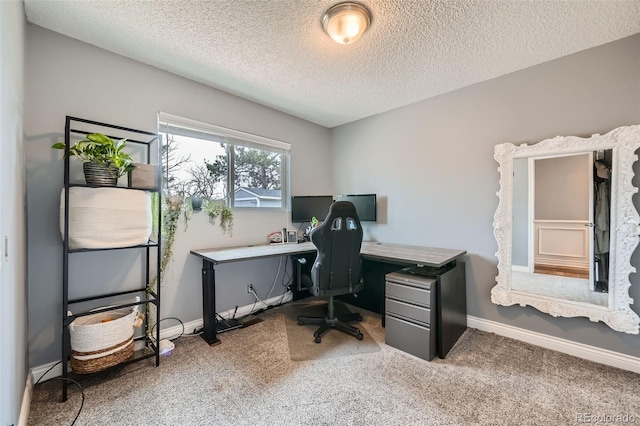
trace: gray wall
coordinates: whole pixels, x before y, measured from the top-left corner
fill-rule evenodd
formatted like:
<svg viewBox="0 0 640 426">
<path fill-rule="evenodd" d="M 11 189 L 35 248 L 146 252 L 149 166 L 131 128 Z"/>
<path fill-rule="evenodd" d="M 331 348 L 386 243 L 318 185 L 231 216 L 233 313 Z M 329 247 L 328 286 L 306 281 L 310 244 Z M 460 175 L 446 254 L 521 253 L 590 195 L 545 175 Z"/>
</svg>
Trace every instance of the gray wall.
<svg viewBox="0 0 640 426">
<path fill-rule="evenodd" d="M 335 193 L 376 193 L 386 198 L 385 222 L 365 225 L 367 238 L 381 241 L 461 249 L 467 250 L 467 293 L 468 313 L 473 316 L 635 356 L 640 352 L 639 336 L 615 332 L 601 323 L 595 324 L 584 318 L 554 318 L 530 308 L 497 306 L 491 303 L 489 295 L 497 274 L 496 247 L 492 225 L 497 202 L 499 175 L 492 148 L 501 142 L 534 143 L 558 135 L 585 136 L 640 122 L 640 34 L 569 56 L 333 129 Z M 640 278 L 633 274 L 630 296 L 640 302 Z M 632 260 L 634 267 L 640 267 L 637 251 Z M 633 309 L 640 312 L 637 301 Z"/>
<path fill-rule="evenodd" d="M 0 152 L 0 309 L 0 332 L 3 348 L 0 352 L 0 425 L 18 424 L 23 395 L 28 373 L 26 255 L 25 200 L 25 189 L 23 139 L 24 69 L 25 18 L 22 1 L 1 1 L 0 7 L 0 139 L 2 148 Z M 5 237 L 8 242 L 8 250 L 5 252 Z"/>
<path fill-rule="evenodd" d="M 592 189 L 589 184 L 589 175 L 592 171 L 593 166 L 590 162 L 587 154 L 540 159 L 534 161 L 535 187 L 535 198 L 534 207 L 535 211 L 534 220 L 589 220 L 589 191 Z"/>
<path fill-rule="evenodd" d="M 49 147 L 63 137 L 65 116 L 69 115 L 151 131 L 157 130 L 157 112 L 162 111 L 291 143 L 291 193 L 332 193 L 333 183 L 329 170 L 332 154 L 329 130 L 291 116 L 114 54 L 30 24 L 27 30 L 26 93 L 26 148 L 28 228 L 30 366 L 37 366 L 60 359 L 61 311 L 62 244 L 58 230 L 58 205 L 63 175 L 63 163 L 60 154 Z M 186 322 L 202 318 L 201 261 L 188 253 L 192 249 L 266 243 L 266 235 L 289 225 L 289 214 L 283 210 L 269 212 L 240 209 L 235 211 L 233 238 L 208 223 L 206 212 L 195 213 L 186 230 L 181 221 L 174 248 L 174 258 L 167 269 L 162 287 L 162 317 L 174 316 Z M 122 252 L 74 254 L 71 268 L 74 295 L 101 293 L 138 281 L 138 255 Z M 281 295 L 284 264 L 277 278 L 278 258 L 219 266 L 217 270 L 217 311 L 253 304 L 254 298 L 246 292 L 246 283 L 253 283 L 259 296 L 264 299 L 275 279 L 277 283 L 272 296 Z M 162 326 L 174 326 L 175 321 Z"/>
</svg>

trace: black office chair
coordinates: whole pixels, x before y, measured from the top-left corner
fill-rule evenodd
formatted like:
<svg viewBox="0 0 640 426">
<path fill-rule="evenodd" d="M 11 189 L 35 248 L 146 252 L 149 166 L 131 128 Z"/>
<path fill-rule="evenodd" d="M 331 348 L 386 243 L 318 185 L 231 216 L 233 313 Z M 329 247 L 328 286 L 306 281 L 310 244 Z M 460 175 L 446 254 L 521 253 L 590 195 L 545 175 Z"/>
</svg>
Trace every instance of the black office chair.
<svg viewBox="0 0 640 426">
<path fill-rule="evenodd" d="M 312 286 L 309 290 L 314 296 L 329 297 L 327 311 L 325 317 L 311 317 L 300 315 L 297 319 L 299 325 L 310 324 L 318 324 L 322 325 L 314 333 L 315 343 L 321 343 L 321 337 L 330 329 L 334 328 L 353 335 L 359 340 L 363 340 L 363 335 L 358 328 L 345 324 L 351 321 L 362 321 L 362 316 L 357 313 L 336 317 L 334 313 L 334 296 L 357 293 L 363 288 L 362 271 L 360 252 L 363 235 L 361 225 L 354 206 L 351 202 L 340 201 L 332 204 L 328 214 L 323 223 L 316 227 L 311 234 L 311 240 L 317 248 L 317 256 L 311 271 Z"/>
</svg>

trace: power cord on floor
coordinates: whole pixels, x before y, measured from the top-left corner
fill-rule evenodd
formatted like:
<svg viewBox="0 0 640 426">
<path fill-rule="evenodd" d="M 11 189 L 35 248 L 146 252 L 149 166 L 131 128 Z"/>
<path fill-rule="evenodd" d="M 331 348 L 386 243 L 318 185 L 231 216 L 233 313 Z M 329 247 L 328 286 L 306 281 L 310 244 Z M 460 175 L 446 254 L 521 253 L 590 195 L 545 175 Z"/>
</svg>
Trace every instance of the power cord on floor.
<svg viewBox="0 0 640 426">
<path fill-rule="evenodd" d="M 76 415 L 71 424 L 71 426 L 75 425 L 75 424 L 81 413 L 84 405 L 85 400 L 85 396 L 84 391 L 82 387 L 78 382 L 74 380 L 69 378 L 59 377 L 54 377 L 41 382 L 42 378 L 46 376 L 46 374 L 50 372 L 53 368 L 62 363 L 62 360 L 61 360 L 51 366 L 46 372 L 42 374 L 38 380 L 34 385 L 34 390 L 38 386 L 53 380 L 68 381 L 76 385 L 81 393 L 81 404 L 79 409 Z"/>
<path fill-rule="evenodd" d="M 177 336 L 167 340 L 174 341 L 182 337 L 189 337 L 200 336 L 203 332 L 201 328 L 199 332 L 196 328 L 193 333 L 186 333 L 185 325 L 183 321 L 176 317 L 167 317 L 162 319 L 157 323 L 152 326 L 151 331 L 151 337 L 154 342 L 156 341 L 153 337 L 153 332 L 156 326 L 161 322 L 167 320 L 174 320 L 179 322 L 182 328 L 182 332 Z"/>
<path fill-rule="evenodd" d="M 72 379 L 61 377 L 56 377 L 49 379 L 47 381 L 40 383 L 42 384 L 52 380 L 55 380 L 68 381 L 76 385 L 80 391 L 81 393 L 81 404 L 77 413 L 73 421 L 72 420 L 71 426 L 75 425 L 75 424 L 81 413 L 84 405 L 85 399 L 85 394 L 83 389 L 81 385 L 76 381 Z"/>
<path fill-rule="evenodd" d="M 167 340 L 169 340 L 173 341 L 183 336 L 185 336 L 185 326 L 183 322 L 179 318 L 175 317 L 166 317 L 155 323 L 152 327 L 150 333 L 151 339 L 155 342 L 154 334 L 154 330 L 162 321 L 169 320 L 174 320 L 179 322 L 182 327 L 182 330 L 180 334 L 176 337 Z"/>
<path fill-rule="evenodd" d="M 42 374 L 38 380 L 34 385 L 34 387 L 38 385 L 42 379 L 44 377 L 54 368 L 58 365 L 62 363 L 62 359 L 54 364 L 46 371 Z"/>
</svg>

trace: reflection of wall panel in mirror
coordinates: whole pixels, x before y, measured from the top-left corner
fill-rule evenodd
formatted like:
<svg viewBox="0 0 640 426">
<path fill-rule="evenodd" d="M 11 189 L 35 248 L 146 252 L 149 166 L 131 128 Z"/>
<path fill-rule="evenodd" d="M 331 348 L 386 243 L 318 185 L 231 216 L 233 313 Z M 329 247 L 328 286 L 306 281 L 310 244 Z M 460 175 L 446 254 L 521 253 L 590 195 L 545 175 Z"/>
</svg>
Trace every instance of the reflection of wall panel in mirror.
<svg viewBox="0 0 640 426">
<path fill-rule="evenodd" d="M 535 273 L 551 274 L 569 276 L 572 270 L 574 275 L 578 275 L 583 278 L 588 279 L 590 266 L 589 251 L 590 238 L 588 230 L 589 221 L 560 221 L 548 220 L 544 221 L 536 221 L 534 227 L 534 250 Z"/>
<path fill-rule="evenodd" d="M 631 196 L 639 190 L 632 185 L 633 164 L 638 158 L 635 152 L 640 146 L 640 125 L 619 127 L 604 135 L 594 135 L 588 138 L 558 136 L 532 145 L 525 144 L 518 146 L 509 143 L 497 145 L 493 151 L 499 164 L 500 179 L 499 202 L 494 218 L 494 232 L 498 245 L 498 268 L 497 285 L 491 290 L 491 299 L 495 304 L 530 306 L 557 317 L 586 317 L 595 322 L 601 321 L 615 330 L 637 335 L 640 330 L 640 316 L 630 308 L 633 301 L 629 296 L 629 274 L 636 271 L 630 262 L 631 256 L 639 241 L 640 217 L 633 204 Z M 556 203 L 568 203 L 549 213 L 540 213 L 543 221 L 557 221 L 559 225 L 544 224 L 548 229 L 537 235 L 547 239 L 537 242 L 542 251 L 566 262 L 578 262 L 574 258 L 586 256 L 586 262 L 598 257 L 593 238 L 594 232 L 607 232 L 607 256 L 608 289 L 598 291 L 588 279 L 535 273 L 533 269 L 536 234 L 534 228 L 534 218 L 538 213 L 536 204 L 542 204 L 549 200 L 536 192 L 535 163 L 543 159 L 552 159 L 561 163 L 560 157 L 570 157 L 577 162 L 582 162 L 591 171 L 586 173 L 587 179 L 567 176 L 553 186 L 555 190 L 569 189 Z M 606 154 L 609 170 L 595 174 L 597 159 Z M 567 202 L 579 193 L 580 207 Z M 607 175 L 606 186 L 599 186 L 603 181 L 600 175 Z M 551 240 L 554 232 L 561 237 L 555 242 Z M 574 245 L 567 244 L 570 239 L 577 241 Z M 589 199 L 585 209 L 585 198 Z M 517 173 L 527 173 L 525 177 Z"/>
</svg>

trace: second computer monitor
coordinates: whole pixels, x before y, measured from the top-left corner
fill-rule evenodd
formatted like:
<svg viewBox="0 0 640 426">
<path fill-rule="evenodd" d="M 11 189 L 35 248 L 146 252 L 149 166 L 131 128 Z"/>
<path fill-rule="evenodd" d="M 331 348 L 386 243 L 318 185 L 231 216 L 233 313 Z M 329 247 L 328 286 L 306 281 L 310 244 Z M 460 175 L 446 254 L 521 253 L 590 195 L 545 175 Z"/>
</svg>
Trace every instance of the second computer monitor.
<svg viewBox="0 0 640 426">
<path fill-rule="evenodd" d="M 376 221 L 377 217 L 376 194 L 351 194 L 347 195 L 335 195 L 335 201 L 348 201 L 354 204 L 360 221 Z"/>
</svg>

